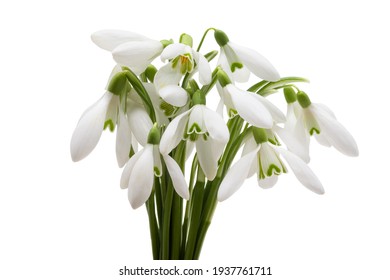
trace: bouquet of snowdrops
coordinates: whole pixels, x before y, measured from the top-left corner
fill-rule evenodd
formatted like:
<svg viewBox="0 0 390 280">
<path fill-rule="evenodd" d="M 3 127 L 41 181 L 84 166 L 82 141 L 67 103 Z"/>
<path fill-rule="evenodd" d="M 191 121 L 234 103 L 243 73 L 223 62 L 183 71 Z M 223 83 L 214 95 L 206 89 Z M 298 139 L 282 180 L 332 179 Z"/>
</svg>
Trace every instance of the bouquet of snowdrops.
<svg viewBox="0 0 390 280">
<path fill-rule="evenodd" d="M 358 148 L 352 136 L 336 119 L 332 111 L 323 104 L 312 103 L 308 95 L 295 84 L 308 82 L 305 78 L 293 77 L 281 78 L 272 64 L 255 50 L 233 43 L 223 31 L 213 28 L 207 29 L 195 50 L 191 35 L 182 34 L 177 42 L 170 40 L 154 40 L 132 32 L 117 30 L 103 30 L 92 34 L 92 41 L 99 47 L 112 53 L 116 64 L 108 80 L 106 91 L 101 98 L 83 113 L 71 138 L 71 156 L 74 161 L 79 161 L 88 155 L 96 146 L 103 130 L 116 131 L 116 154 L 119 167 L 124 167 L 119 186 L 127 191 L 130 205 L 135 209 L 145 204 L 148 214 L 153 255 L 153 259 L 198 259 L 218 201 L 224 201 L 239 189 L 246 179 L 256 174 L 259 186 L 263 188 L 270 188 L 276 184 L 279 176 L 291 170 L 302 185 L 317 194 L 324 194 L 323 186 L 308 165 L 310 139 L 313 135 L 320 144 L 333 147 L 348 156 L 358 156 Z M 270 95 L 283 93 L 287 104 L 286 115 L 266 98 Z M 219 50 L 201 51 L 204 40 L 212 31 Z M 215 112 L 206 105 L 208 97 L 218 95 L 220 101 Z M 251 73 L 260 79 L 248 89 L 241 88 L 239 84 L 248 81 Z M 164 65 L 157 69 L 153 63 L 159 57 Z M 217 62 L 214 71 L 209 64 L 215 57 Z"/>
</svg>

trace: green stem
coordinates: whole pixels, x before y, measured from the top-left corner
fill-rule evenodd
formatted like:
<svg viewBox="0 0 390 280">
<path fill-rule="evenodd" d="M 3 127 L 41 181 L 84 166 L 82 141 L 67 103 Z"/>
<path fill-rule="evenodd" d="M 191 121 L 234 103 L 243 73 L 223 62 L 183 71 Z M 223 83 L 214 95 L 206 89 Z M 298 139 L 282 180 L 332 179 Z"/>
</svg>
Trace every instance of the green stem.
<svg viewBox="0 0 390 280">
<path fill-rule="evenodd" d="M 191 208 L 190 223 L 188 237 L 184 257 L 185 260 L 193 260 L 194 253 L 197 237 L 199 227 L 201 219 L 202 209 L 203 204 L 204 184 L 204 180 L 201 179 L 196 182 L 193 192 L 193 195 L 191 199 Z M 198 168 L 198 174 L 203 173 L 201 169 L 202 168 Z"/>
<path fill-rule="evenodd" d="M 219 186 L 226 173 L 232 162 L 241 145 L 247 134 L 251 132 L 251 128 L 247 128 L 233 141 L 229 141 L 223 156 L 217 173 L 217 177 L 211 182 L 208 182 L 206 189 L 207 197 L 204 198 L 204 205 L 202 214 L 201 221 L 197 235 L 197 239 L 194 254 L 194 259 L 198 259 L 202 248 L 205 237 L 212 220 L 213 215 L 217 205 L 217 197 Z M 235 121 L 240 122 L 241 117 Z"/>
<path fill-rule="evenodd" d="M 190 208 L 193 195 L 193 191 L 195 175 L 196 174 L 198 163 L 197 156 L 195 153 L 192 164 L 190 178 L 189 186 L 190 200 L 186 201 L 186 204 L 184 218 L 182 230 L 182 241 L 180 258 L 184 260 L 185 248 L 186 244 L 189 225 L 189 222 Z"/>
<path fill-rule="evenodd" d="M 149 223 L 150 233 L 152 245 L 153 256 L 154 260 L 158 260 L 159 259 L 159 255 L 160 247 L 159 249 L 160 244 L 159 235 L 159 230 L 157 222 L 156 217 L 154 202 L 154 191 L 152 191 L 152 193 L 149 198 L 146 204 L 148 214 L 149 218 Z"/>
<path fill-rule="evenodd" d="M 130 83 L 138 94 L 142 100 L 145 106 L 148 110 L 149 111 L 149 115 L 153 123 L 157 122 L 156 121 L 156 117 L 152 101 L 151 100 L 148 93 L 142 83 L 134 72 L 132 72 L 129 68 L 125 67 L 123 67 L 127 78 Z"/>
<path fill-rule="evenodd" d="M 171 180 L 170 179 L 167 186 L 166 199 L 165 197 L 164 210 L 163 216 L 162 233 L 162 240 L 161 255 L 161 259 L 165 260 L 169 260 L 170 254 L 170 231 L 171 215 L 173 196 L 173 192 L 174 192 Z"/>
<path fill-rule="evenodd" d="M 161 227 L 162 223 L 163 207 L 162 191 L 161 187 L 160 178 L 156 177 L 155 178 L 155 183 L 154 181 L 156 200 L 156 204 L 158 223 L 159 227 Z"/>
<path fill-rule="evenodd" d="M 205 32 L 201 39 L 201 40 L 196 51 L 199 52 L 207 34 L 210 30 L 214 30 L 214 31 L 217 29 L 213 28 L 208 28 Z"/>
</svg>

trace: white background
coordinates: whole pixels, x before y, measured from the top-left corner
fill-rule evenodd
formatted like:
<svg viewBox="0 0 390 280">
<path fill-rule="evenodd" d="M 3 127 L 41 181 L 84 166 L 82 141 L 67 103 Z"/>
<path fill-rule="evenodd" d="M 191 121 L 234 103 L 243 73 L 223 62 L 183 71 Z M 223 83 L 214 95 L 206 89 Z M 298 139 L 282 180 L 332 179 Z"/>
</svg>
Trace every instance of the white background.
<svg viewBox="0 0 390 280">
<path fill-rule="evenodd" d="M 318 196 L 303 188 L 291 174 L 283 176 L 277 186 L 270 190 L 263 190 L 257 187 L 255 180 L 250 180 L 230 199 L 218 205 L 198 266 L 209 268 L 215 265 L 244 265 L 271 266 L 274 275 L 264 279 L 390 279 L 390 272 L 386 266 L 390 263 L 390 191 L 388 163 L 389 157 L 389 72 L 390 58 L 389 29 L 390 23 L 386 1 L 134 1 L 2 1 L 0 5 L 0 72 L 1 88 L 0 118 L 2 126 L 0 144 L 0 279 L 120 279 L 118 269 L 125 266 L 150 265 L 151 253 L 146 212 L 144 208 L 132 211 L 125 193 L 118 185 L 121 171 L 116 165 L 113 134 L 104 133 L 98 147 L 83 162 L 73 163 L 70 158 L 69 145 L 71 135 L 81 113 L 103 94 L 107 78 L 114 64 L 110 55 L 90 42 L 90 34 L 96 30 L 114 28 L 134 31 L 156 39 L 178 39 L 182 31 L 191 34 L 197 43 L 205 28 L 212 27 L 223 29 L 233 41 L 256 49 L 269 59 L 283 76 L 297 75 L 309 78 L 312 83 L 305 88 L 314 102 L 326 103 L 354 136 L 359 146 L 359 158 L 347 158 L 335 150 L 319 146 L 314 140 L 311 147 L 312 160 L 310 165 L 324 185 L 327 194 Z M 206 46 L 217 48 L 211 37 L 206 40 Z"/>
</svg>

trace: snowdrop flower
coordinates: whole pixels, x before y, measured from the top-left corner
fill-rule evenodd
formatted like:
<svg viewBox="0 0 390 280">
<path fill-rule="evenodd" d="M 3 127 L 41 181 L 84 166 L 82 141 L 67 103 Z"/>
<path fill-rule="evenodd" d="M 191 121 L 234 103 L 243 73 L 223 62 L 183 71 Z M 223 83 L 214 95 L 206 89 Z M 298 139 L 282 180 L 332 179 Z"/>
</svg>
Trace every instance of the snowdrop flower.
<svg viewBox="0 0 390 280">
<path fill-rule="evenodd" d="M 243 155 L 241 159 L 236 162 L 230 169 L 221 183 L 218 194 L 218 200 L 222 201 L 228 198 L 239 189 L 246 179 L 252 176 L 257 172 L 258 183 L 261 188 L 269 188 L 275 185 L 280 174 L 288 172 L 286 166 L 280 156 L 282 156 L 289 166 L 298 180 L 308 189 L 318 194 L 323 194 L 324 190 L 322 185 L 316 176 L 303 160 L 294 154 L 277 146 L 268 143 L 267 135 L 264 129 L 258 128 L 253 128 L 253 136 L 247 141 L 243 151 Z"/>
<path fill-rule="evenodd" d="M 233 117 L 238 114 L 246 121 L 253 126 L 264 128 L 272 128 L 275 121 L 276 122 L 285 122 L 285 115 L 274 105 L 267 99 L 257 94 L 239 89 L 231 83 L 226 73 L 222 69 L 218 73 L 219 84 L 217 86 L 222 101 L 226 107 L 229 117 Z"/>
<path fill-rule="evenodd" d="M 87 109 L 82 115 L 76 127 L 71 140 L 71 155 L 73 161 L 79 161 L 89 155 L 96 146 L 99 141 L 103 130 L 108 128 L 112 133 L 117 125 L 116 146 L 116 154 L 119 167 L 122 167 L 128 160 L 131 149 L 136 150 L 137 148 L 136 140 L 142 145 L 146 144 L 147 136 L 152 125 L 152 123 L 147 113 L 143 107 L 130 100 L 126 100 L 127 112 L 124 109 L 125 105 L 120 102 L 121 97 L 125 93 L 127 80 L 123 73 L 116 67 L 115 67 L 109 81 L 106 92 L 101 99 Z"/>
<path fill-rule="evenodd" d="M 138 74 L 142 73 L 146 68 L 163 50 L 164 46 L 167 42 L 165 41 L 159 41 L 151 39 L 139 34 L 127 31 L 117 30 L 102 30 L 92 34 L 91 37 L 94 43 L 101 48 L 112 52 L 114 60 L 121 65 L 129 67 L 134 72 Z"/>
<path fill-rule="evenodd" d="M 162 62 L 169 60 L 169 63 L 162 67 L 160 69 L 156 74 L 154 81 L 159 94 L 163 100 L 172 105 L 179 107 L 184 106 L 188 100 L 188 96 L 186 90 L 178 85 L 183 76 L 188 73 L 193 73 L 195 70 L 195 64 L 196 62 L 196 67 L 199 72 L 199 82 L 204 85 L 211 83 L 211 70 L 207 59 L 201 54 L 195 51 L 188 45 L 181 43 L 177 43 L 169 45 L 165 48 L 161 55 Z"/>
<path fill-rule="evenodd" d="M 126 77 L 119 72 L 111 75 L 109 84 L 106 93 L 94 104 L 87 109 L 82 115 L 78 123 L 72 136 L 70 148 L 71 148 L 72 161 L 79 161 L 89 155 L 96 146 L 101 136 L 103 129 L 109 127 L 111 131 L 113 131 L 117 122 L 117 118 L 121 92 L 118 91 L 119 88 L 124 88 L 126 81 Z"/>
<path fill-rule="evenodd" d="M 127 110 L 126 114 L 122 108 L 119 109 L 118 116 L 117 130 L 116 141 L 116 154 L 118 165 L 119 167 L 123 167 L 129 159 L 132 148 L 136 153 L 137 149 L 138 143 L 144 146 L 147 144 L 147 139 L 149 132 L 153 125 L 148 114 L 145 109 L 142 105 L 129 99 L 127 102 Z"/>
<path fill-rule="evenodd" d="M 209 109 L 205 105 L 205 98 L 201 91 L 198 91 L 194 94 L 193 101 L 195 105 L 189 110 L 175 117 L 166 129 L 162 137 L 160 145 L 160 150 L 163 155 L 166 155 L 176 147 L 183 138 L 195 142 L 196 149 L 200 166 L 208 179 L 213 180 L 216 176 L 218 165 L 218 161 L 229 138 L 229 132 L 223 119 L 219 114 Z"/>
<path fill-rule="evenodd" d="M 310 162 L 309 152 L 310 136 L 314 135 L 316 139 L 320 144 L 328 147 L 333 146 L 342 153 L 348 156 L 358 156 L 359 152 L 358 147 L 352 135 L 348 132 L 344 126 L 337 121 L 335 115 L 329 108 L 322 104 L 316 103 L 312 103 L 306 93 L 299 91 L 296 95 L 295 101 L 292 96 L 288 103 L 287 116 L 287 121 L 284 129 L 277 129 L 277 133 L 286 144 L 289 150 L 301 157 L 306 162 Z"/>
<path fill-rule="evenodd" d="M 160 132 L 156 125 L 154 125 L 149 134 L 147 143 L 143 149 L 135 154 L 127 163 L 123 171 L 120 182 L 121 189 L 128 189 L 128 199 L 133 209 L 138 208 L 146 202 L 152 192 L 155 176 L 158 177 L 162 176 L 162 170 L 161 155 L 159 151 Z M 170 177 L 171 177 L 174 188 L 179 195 L 185 199 L 189 200 L 189 193 L 184 176 L 179 166 L 174 159 L 167 155 L 162 155 Z"/>
<path fill-rule="evenodd" d="M 216 41 L 221 48 L 219 61 L 218 63 L 234 81 L 241 82 L 247 82 L 249 78 L 250 72 L 251 72 L 260 78 L 269 81 L 276 81 L 280 79 L 280 77 L 277 71 L 267 59 L 257 52 L 253 50 L 236 44 L 230 41 L 227 35 L 222 30 L 216 30 L 214 34 Z"/>
</svg>

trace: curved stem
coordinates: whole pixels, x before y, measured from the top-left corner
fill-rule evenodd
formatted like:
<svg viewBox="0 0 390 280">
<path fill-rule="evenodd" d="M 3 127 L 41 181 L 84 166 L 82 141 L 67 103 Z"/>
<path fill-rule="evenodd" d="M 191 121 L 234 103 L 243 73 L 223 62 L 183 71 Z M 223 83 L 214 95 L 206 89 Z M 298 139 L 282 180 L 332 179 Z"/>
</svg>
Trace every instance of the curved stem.
<svg viewBox="0 0 390 280">
<path fill-rule="evenodd" d="M 214 30 L 214 31 L 217 29 L 213 28 L 209 28 L 205 31 L 204 35 L 203 35 L 201 40 L 196 51 L 199 52 L 199 50 L 200 50 L 203 43 L 207 34 L 210 30 Z"/>
</svg>

